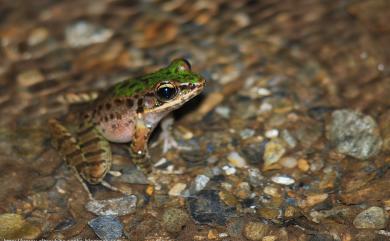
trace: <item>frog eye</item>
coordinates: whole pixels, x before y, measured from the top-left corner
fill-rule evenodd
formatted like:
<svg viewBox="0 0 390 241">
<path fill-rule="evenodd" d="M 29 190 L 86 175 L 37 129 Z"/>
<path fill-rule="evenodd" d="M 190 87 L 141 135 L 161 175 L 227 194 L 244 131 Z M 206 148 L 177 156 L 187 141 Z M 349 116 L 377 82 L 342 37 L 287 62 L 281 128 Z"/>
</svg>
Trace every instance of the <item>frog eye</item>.
<svg viewBox="0 0 390 241">
<path fill-rule="evenodd" d="M 158 99 L 163 102 L 166 102 L 176 97 L 178 92 L 177 87 L 173 84 L 169 82 L 164 82 L 157 86 L 156 91 L 155 89 L 155 94 Z"/>
<path fill-rule="evenodd" d="M 175 63 L 175 65 L 179 71 L 191 71 L 191 66 L 189 62 L 185 59 L 177 59 L 172 62 Z"/>
</svg>

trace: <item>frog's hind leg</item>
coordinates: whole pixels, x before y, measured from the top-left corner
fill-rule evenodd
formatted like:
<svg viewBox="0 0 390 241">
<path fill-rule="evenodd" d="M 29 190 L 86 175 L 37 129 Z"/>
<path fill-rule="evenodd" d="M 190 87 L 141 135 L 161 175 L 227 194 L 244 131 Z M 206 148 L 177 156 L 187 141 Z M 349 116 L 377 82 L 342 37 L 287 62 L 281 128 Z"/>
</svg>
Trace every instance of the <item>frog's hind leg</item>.
<svg viewBox="0 0 390 241">
<path fill-rule="evenodd" d="M 77 163 L 82 163 L 85 159 L 82 152 L 80 147 L 77 142 L 76 138 L 69 132 L 67 128 L 54 119 L 50 119 L 48 123 L 49 125 L 49 131 L 51 132 L 53 145 L 60 155 L 65 161 L 67 165 L 74 173 L 77 178 L 80 182 L 87 193 L 89 198 L 93 199 L 92 195 L 86 184 L 82 179 L 76 169 L 74 165 Z"/>
<path fill-rule="evenodd" d="M 78 143 L 84 156 L 84 161 L 74 165 L 77 170 L 83 178 L 92 184 L 97 184 L 102 183 L 103 179 L 110 170 L 112 162 L 112 155 L 110 145 L 108 141 L 103 137 L 93 124 L 87 124 L 80 127 L 80 128 L 77 134 L 78 139 Z"/>
</svg>

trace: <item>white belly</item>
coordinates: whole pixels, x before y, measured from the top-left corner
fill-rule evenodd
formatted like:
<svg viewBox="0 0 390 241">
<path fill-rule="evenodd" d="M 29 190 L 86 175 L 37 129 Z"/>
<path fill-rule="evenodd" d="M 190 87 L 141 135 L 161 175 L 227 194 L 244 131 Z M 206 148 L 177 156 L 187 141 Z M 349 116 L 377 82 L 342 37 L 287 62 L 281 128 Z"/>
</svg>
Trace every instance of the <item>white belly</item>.
<svg viewBox="0 0 390 241">
<path fill-rule="evenodd" d="M 122 143 L 126 143 L 131 141 L 133 137 L 135 129 L 135 126 L 134 121 L 130 120 L 122 119 L 119 120 L 117 119 L 106 122 L 100 123 L 97 128 L 98 128 L 102 135 L 108 140 L 112 142 Z"/>
</svg>

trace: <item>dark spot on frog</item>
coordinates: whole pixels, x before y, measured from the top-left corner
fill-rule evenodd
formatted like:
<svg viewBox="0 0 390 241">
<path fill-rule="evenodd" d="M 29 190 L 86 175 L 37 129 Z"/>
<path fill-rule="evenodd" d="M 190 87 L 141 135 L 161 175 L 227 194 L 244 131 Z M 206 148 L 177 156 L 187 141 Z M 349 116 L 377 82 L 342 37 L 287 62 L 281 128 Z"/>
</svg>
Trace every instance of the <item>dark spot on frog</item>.
<svg viewBox="0 0 390 241">
<path fill-rule="evenodd" d="M 143 113 L 144 109 L 143 106 L 138 106 L 137 110 L 135 111 L 138 113 Z"/>
<path fill-rule="evenodd" d="M 114 118 L 114 114 L 110 114 L 110 119 L 113 120 Z"/>
<path fill-rule="evenodd" d="M 98 107 L 98 112 L 100 112 L 103 108 L 102 104 L 101 106 L 100 104 Z"/>
<path fill-rule="evenodd" d="M 136 112 L 138 113 L 142 113 L 144 110 L 143 103 L 143 99 L 139 99 L 137 103 L 137 107 L 138 105 Z"/>
<path fill-rule="evenodd" d="M 108 116 L 105 116 L 104 119 L 105 122 L 108 122 L 109 118 L 108 120 Z"/>
<path fill-rule="evenodd" d="M 116 117 L 117 119 L 121 119 L 122 117 L 120 113 L 116 113 Z"/>
<path fill-rule="evenodd" d="M 116 124 L 112 124 L 111 127 L 112 129 L 116 129 L 117 127 L 117 125 Z"/>
<path fill-rule="evenodd" d="M 114 102 L 116 105 L 122 105 L 123 103 L 124 102 L 120 99 L 115 99 Z"/>
<path fill-rule="evenodd" d="M 111 108 L 111 104 L 110 103 L 106 103 L 105 106 L 107 110 L 110 110 Z"/>
<path fill-rule="evenodd" d="M 131 99 L 127 99 L 126 102 L 128 107 L 131 108 L 133 107 L 134 103 L 135 102 Z"/>
</svg>

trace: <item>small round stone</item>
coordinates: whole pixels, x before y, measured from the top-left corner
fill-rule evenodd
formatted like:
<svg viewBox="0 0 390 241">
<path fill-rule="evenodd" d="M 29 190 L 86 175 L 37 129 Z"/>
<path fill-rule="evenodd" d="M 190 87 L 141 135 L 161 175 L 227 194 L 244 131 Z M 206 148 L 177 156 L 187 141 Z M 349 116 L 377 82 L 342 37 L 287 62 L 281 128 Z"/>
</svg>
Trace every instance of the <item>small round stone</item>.
<svg viewBox="0 0 390 241">
<path fill-rule="evenodd" d="M 169 208 L 163 213 L 162 218 L 162 225 L 168 232 L 175 233 L 180 232 L 189 220 L 189 216 L 184 210 L 177 208 Z"/>
<path fill-rule="evenodd" d="M 268 233 L 269 227 L 265 224 L 258 222 L 250 222 L 245 225 L 243 234 L 247 239 L 255 241 L 262 240 L 263 237 Z"/>
<path fill-rule="evenodd" d="M 386 212 L 380 207 L 373 206 L 363 211 L 356 216 L 353 222 L 354 226 L 359 229 L 382 229 L 386 227 L 387 219 L 388 221 L 388 216 Z"/>
</svg>

